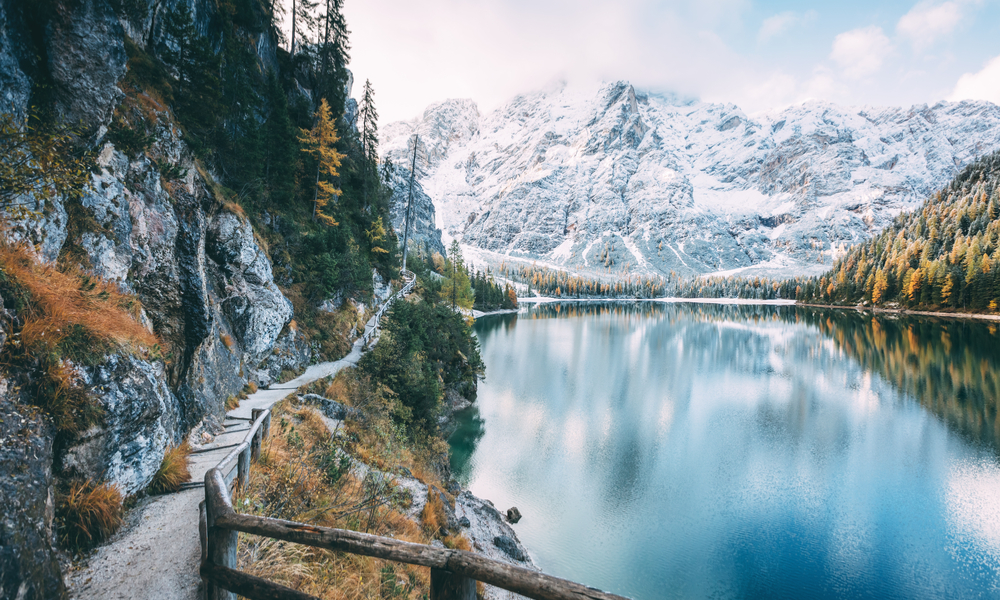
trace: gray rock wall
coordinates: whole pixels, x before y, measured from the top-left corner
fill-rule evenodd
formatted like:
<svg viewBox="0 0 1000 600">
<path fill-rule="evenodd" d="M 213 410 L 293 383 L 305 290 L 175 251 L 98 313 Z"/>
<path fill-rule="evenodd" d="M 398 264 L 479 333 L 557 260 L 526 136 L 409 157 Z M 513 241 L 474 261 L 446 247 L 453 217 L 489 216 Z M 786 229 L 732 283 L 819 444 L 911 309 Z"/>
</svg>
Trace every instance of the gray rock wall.
<svg viewBox="0 0 1000 600">
<path fill-rule="evenodd" d="M 41 259 L 52 262 L 67 251 L 83 257 L 92 271 L 136 295 L 142 305 L 142 321 L 159 336 L 165 360 L 144 360 L 128 356 L 109 356 L 97 367 L 79 367 L 82 382 L 104 410 L 101 422 L 84 432 L 58 436 L 37 411 L 9 397 L 6 378 L 0 382 L 0 598 L 64 598 L 65 591 L 53 546 L 53 479 L 82 477 L 116 484 L 126 495 L 144 491 L 159 466 L 166 447 L 179 442 L 201 421 L 222 416 L 225 399 L 251 380 L 267 385 L 285 369 L 296 370 L 312 358 L 308 342 L 289 324 L 293 308 L 275 284 L 268 255 L 257 242 L 248 220 L 232 213 L 214 193 L 210 175 L 201 170 L 167 111 L 152 114 L 152 144 L 145 151 L 129 156 L 103 138 L 115 110 L 139 110 L 120 104 L 124 95 L 118 85 L 126 73 L 126 34 L 141 48 L 160 42 L 162 16 L 179 2 L 190 2 L 200 31 L 211 38 L 214 0 L 150 0 L 142 10 L 114 12 L 107 0 L 57 0 L 36 34 L 25 32 L 25 13 L 35 6 L 15 0 L 0 0 L 0 112 L 24 113 L 32 101 L 32 90 L 42 73 L 58 116 L 80 127 L 99 155 L 90 190 L 79 200 L 54 199 L 48 206 L 35 205 L 42 219 L 13 221 L 8 235 L 35 245 Z M 261 64 L 276 65 L 274 39 L 254 41 Z M 0 326 L 0 346 L 9 332 Z"/>
<path fill-rule="evenodd" d="M 7 379 L 0 378 L 0 485 L 0 598 L 23 600 L 53 600 L 65 597 L 66 593 L 57 556 L 53 548 L 54 503 L 52 482 L 53 434 L 51 427 L 36 409 L 21 404 Z"/>
</svg>

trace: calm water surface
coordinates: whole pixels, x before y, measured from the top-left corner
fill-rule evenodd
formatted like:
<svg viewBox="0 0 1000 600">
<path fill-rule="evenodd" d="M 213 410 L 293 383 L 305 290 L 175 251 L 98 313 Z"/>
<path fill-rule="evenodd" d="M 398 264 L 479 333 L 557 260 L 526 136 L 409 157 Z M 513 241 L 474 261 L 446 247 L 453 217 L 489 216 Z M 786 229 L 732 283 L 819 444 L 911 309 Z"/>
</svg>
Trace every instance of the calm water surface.
<svg viewBox="0 0 1000 600">
<path fill-rule="evenodd" d="M 462 415 L 461 427 L 452 438 L 453 467 L 464 484 L 502 509 L 517 505 L 525 517 L 514 528 L 543 570 L 638 599 L 679 598 L 1000 598 L 1000 470 L 997 401 L 1000 384 L 1000 336 L 994 326 L 983 323 L 910 318 L 892 319 L 798 307 L 631 304 L 548 305 L 480 320 L 476 326 L 488 372 L 475 407 Z"/>
</svg>

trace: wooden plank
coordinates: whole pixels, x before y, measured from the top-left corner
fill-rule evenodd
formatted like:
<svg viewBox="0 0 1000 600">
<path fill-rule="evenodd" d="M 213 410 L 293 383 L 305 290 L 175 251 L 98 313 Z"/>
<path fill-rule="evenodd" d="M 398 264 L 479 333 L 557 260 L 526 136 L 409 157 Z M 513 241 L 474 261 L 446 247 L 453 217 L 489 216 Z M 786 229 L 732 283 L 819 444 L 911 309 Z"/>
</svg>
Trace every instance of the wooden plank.
<svg viewBox="0 0 1000 600">
<path fill-rule="evenodd" d="M 201 568 L 202 577 L 219 587 L 223 587 L 251 600 L 320 600 L 315 597 L 246 573 L 212 564 L 204 564 Z"/>
<path fill-rule="evenodd" d="M 441 569 L 431 568 L 430 600 L 476 600 L 476 581 Z"/>
<path fill-rule="evenodd" d="M 245 437 L 244 440 L 231 450 L 230 453 L 219 462 L 217 468 L 224 471 L 229 470 L 226 468 L 230 467 L 237 462 L 239 455 L 245 447 L 249 447 L 249 442 Z"/>
<path fill-rule="evenodd" d="M 436 548 L 358 532 L 314 526 L 306 524 L 230 512 L 218 517 L 218 525 L 244 532 L 302 544 L 450 571 L 455 574 L 509 590 L 537 600 L 622 600 L 622 597 L 529 569 L 495 561 L 469 552 Z"/>
</svg>

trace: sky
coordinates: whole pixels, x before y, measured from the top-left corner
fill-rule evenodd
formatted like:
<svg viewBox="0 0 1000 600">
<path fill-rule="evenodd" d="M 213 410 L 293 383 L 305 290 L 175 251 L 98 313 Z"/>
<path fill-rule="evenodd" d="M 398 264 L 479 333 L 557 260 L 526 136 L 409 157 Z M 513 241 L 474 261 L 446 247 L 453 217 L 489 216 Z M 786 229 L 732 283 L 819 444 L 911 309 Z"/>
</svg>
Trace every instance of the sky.
<svg viewBox="0 0 1000 600">
<path fill-rule="evenodd" d="M 484 112 L 497 108 L 513 96 L 557 85 L 589 86 L 624 79 L 640 89 L 733 104 L 752 114 L 813 100 L 822 100 L 851 105 L 912 105 L 947 100 L 982 99 L 1000 102 L 1000 0 L 899 1 L 859 0 L 808 2 L 737 0 L 395 0 L 345 0 L 343 9 L 351 34 L 351 68 L 355 76 L 355 97 L 366 78 L 371 80 L 382 124 L 416 117 L 431 103 L 449 98 L 472 98 Z"/>
</svg>

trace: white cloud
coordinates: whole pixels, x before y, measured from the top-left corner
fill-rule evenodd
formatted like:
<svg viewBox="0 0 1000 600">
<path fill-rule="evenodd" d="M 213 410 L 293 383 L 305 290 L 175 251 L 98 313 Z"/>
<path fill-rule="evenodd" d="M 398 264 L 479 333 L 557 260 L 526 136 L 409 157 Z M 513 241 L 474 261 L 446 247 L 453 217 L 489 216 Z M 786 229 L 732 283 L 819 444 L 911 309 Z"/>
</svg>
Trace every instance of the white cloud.
<svg viewBox="0 0 1000 600">
<path fill-rule="evenodd" d="M 956 85 L 954 90 L 948 99 L 953 101 L 966 100 L 987 100 L 1000 105 L 1000 55 L 988 62 L 983 69 L 975 73 L 968 73 L 961 76 Z"/>
<path fill-rule="evenodd" d="M 899 20 L 896 29 L 898 34 L 910 39 L 915 48 L 923 48 L 932 44 L 937 40 L 952 33 L 963 17 L 963 5 L 957 1 L 950 1 L 942 4 L 934 4 L 930 2 L 921 2 L 915 6 Z"/>
<path fill-rule="evenodd" d="M 800 25 L 814 21 L 818 17 L 818 13 L 814 9 L 801 14 L 791 11 L 787 11 L 776 14 L 764 20 L 758 33 L 757 39 L 760 44 L 789 31 L 795 26 Z"/>
<path fill-rule="evenodd" d="M 765 19 L 758 33 L 758 41 L 763 42 L 783 33 L 791 28 L 799 19 L 795 12 L 787 11 L 772 16 Z"/>
<path fill-rule="evenodd" d="M 841 69 L 845 77 L 852 79 L 860 79 L 873 75 L 880 70 L 885 59 L 892 49 L 892 44 L 880 27 L 873 26 L 856 29 L 836 35 L 830 57 Z"/>
</svg>

